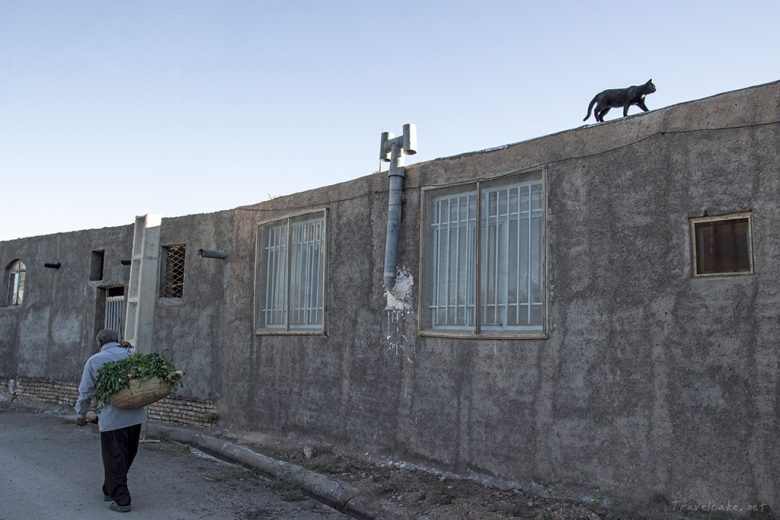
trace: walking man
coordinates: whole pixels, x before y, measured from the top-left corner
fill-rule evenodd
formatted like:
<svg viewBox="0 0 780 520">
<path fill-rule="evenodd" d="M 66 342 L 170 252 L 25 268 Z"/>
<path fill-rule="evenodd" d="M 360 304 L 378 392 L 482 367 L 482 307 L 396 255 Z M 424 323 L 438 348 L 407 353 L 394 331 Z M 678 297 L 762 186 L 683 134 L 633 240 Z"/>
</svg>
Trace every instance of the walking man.
<svg viewBox="0 0 780 520">
<path fill-rule="evenodd" d="M 138 450 L 141 426 L 146 420 L 146 408 L 124 409 L 117 408 L 105 402 L 98 415 L 98 425 L 100 432 L 102 458 L 104 469 L 103 496 L 105 501 L 112 501 L 109 509 L 119 512 L 129 512 L 131 508 L 131 498 L 127 485 L 127 475 Z M 99 351 L 86 360 L 79 388 L 79 397 L 75 405 L 77 415 L 76 424 L 83 427 L 86 423 L 86 417 L 96 385 L 96 379 L 99 369 L 106 363 L 127 358 L 132 352 L 132 348 L 127 343 L 120 344 L 118 340 L 118 332 L 105 328 L 97 334 L 96 338 Z"/>
</svg>

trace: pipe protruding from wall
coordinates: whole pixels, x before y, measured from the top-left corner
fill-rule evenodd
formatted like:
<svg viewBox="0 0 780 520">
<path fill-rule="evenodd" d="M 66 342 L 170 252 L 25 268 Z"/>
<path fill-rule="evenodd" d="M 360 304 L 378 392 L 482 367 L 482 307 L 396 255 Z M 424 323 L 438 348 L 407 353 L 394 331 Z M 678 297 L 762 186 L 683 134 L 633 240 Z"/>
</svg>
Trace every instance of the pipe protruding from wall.
<svg viewBox="0 0 780 520">
<path fill-rule="evenodd" d="M 405 176 L 404 155 L 414 155 L 417 151 L 417 141 L 416 124 L 404 124 L 403 129 L 403 135 L 395 138 L 391 132 L 385 132 L 381 133 L 380 150 L 380 160 L 390 163 L 389 172 L 389 188 L 388 215 L 386 239 L 384 271 L 384 286 L 390 291 L 395 285 L 397 266 L 397 257 L 400 229 L 403 182 Z"/>
<path fill-rule="evenodd" d="M 59 262 L 55 262 L 57 263 L 44 263 L 44 268 L 58 269 L 61 267 L 61 263 Z"/>
<path fill-rule="evenodd" d="M 409 155 L 413 155 L 417 153 L 417 132 L 416 125 L 410 123 L 403 125 L 403 148 L 404 154 Z"/>
<path fill-rule="evenodd" d="M 198 253 L 200 257 L 208 258 L 227 259 L 227 253 L 223 251 L 218 250 L 198 249 Z"/>
</svg>

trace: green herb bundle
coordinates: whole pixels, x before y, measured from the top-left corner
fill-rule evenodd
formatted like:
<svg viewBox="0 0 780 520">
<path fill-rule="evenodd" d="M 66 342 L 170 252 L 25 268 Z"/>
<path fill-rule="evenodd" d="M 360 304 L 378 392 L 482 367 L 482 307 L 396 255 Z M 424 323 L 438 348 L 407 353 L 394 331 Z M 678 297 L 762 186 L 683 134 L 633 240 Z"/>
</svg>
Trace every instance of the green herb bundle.
<svg viewBox="0 0 780 520">
<path fill-rule="evenodd" d="M 100 369 L 97 376 L 96 387 L 93 397 L 97 400 L 99 408 L 109 402 L 114 394 L 127 387 L 130 379 L 147 379 L 158 377 L 166 381 L 173 388 L 181 381 L 168 378 L 175 369 L 173 364 L 158 353 L 143 354 L 135 352 L 125 359 L 104 364 Z"/>
</svg>

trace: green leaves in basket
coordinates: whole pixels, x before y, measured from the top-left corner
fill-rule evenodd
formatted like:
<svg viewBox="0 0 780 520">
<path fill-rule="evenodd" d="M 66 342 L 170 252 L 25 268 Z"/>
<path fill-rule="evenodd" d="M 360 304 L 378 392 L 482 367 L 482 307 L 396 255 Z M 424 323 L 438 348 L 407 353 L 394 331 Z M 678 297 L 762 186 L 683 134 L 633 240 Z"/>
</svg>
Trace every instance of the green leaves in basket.
<svg viewBox="0 0 780 520">
<path fill-rule="evenodd" d="M 157 353 L 144 354 L 135 352 L 126 359 L 107 363 L 101 367 L 97 375 L 96 388 L 93 396 L 98 402 L 100 407 L 104 403 L 108 403 L 114 394 L 127 387 L 131 378 L 148 379 L 154 377 L 160 377 L 169 383 L 173 389 L 181 380 L 168 378 L 169 374 L 175 371 L 174 365 L 168 360 Z"/>
</svg>

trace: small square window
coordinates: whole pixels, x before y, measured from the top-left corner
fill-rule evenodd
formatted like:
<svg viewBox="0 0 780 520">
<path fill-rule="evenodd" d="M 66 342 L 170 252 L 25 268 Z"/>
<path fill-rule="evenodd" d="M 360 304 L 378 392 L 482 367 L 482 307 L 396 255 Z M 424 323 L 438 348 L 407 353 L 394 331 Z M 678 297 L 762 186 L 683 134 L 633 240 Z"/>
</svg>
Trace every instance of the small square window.
<svg viewBox="0 0 780 520">
<path fill-rule="evenodd" d="M 163 247 L 164 269 L 164 273 L 162 289 L 162 297 L 167 298 L 183 298 L 183 292 L 185 273 L 185 265 L 186 249 L 185 245 L 172 245 Z"/>
<path fill-rule="evenodd" d="M 751 274 L 753 270 L 752 237 L 751 213 L 738 213 L 713 217 L 703 217 L 691 219 L 694 260 L 694 276 L 730 275 L 739 274 Z"/>
</svg>

